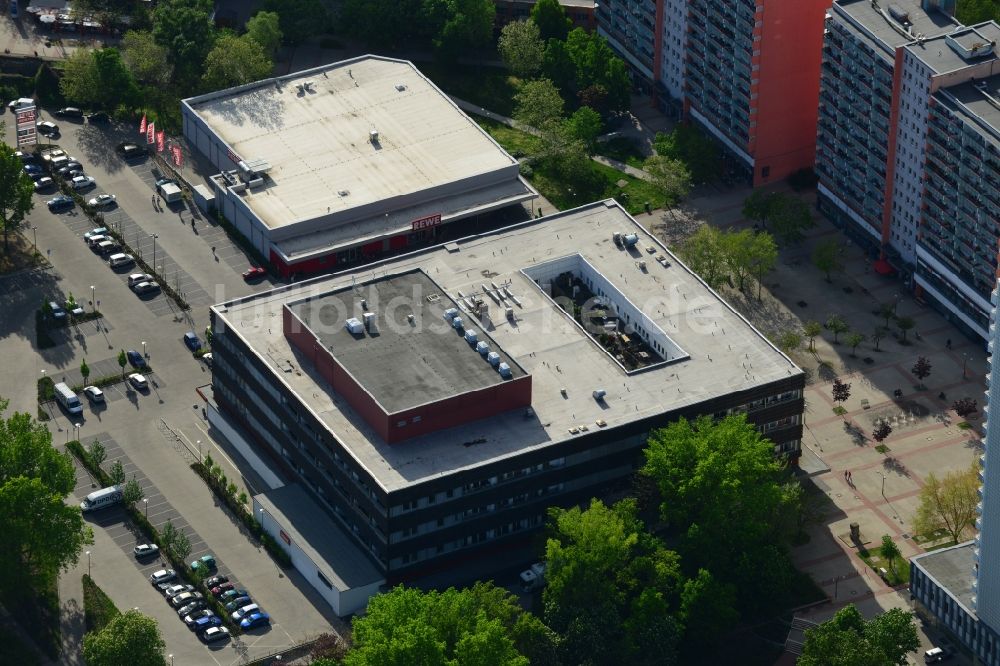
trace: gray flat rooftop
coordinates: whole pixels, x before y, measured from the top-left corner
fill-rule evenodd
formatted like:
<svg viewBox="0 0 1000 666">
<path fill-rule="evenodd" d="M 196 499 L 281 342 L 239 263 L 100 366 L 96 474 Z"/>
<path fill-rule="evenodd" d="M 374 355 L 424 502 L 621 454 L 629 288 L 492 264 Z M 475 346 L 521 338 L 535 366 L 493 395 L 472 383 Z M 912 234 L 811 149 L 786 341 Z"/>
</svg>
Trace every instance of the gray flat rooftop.
<svg viewBox="0 0 1000 666">
<path fill-rule="evenodd" d="M 459 306 L 420 269 L 405 273 L 385 276 L 290 305 L 290 309 L 316 334 L 322 344 L 359 384 L 364 387 L 389 414 L 464 393 L 506 382 L 444 318 L 445 310 Z M 365 295 L 369 309 L 377 315 L 377 335 L 366 333 L 356 336 L 350 333 L 344 324 L 347 317 L 362 319 L 363 310 L 357 291 Z M 470 316 L 463 313 L 464 331 L 473 331 L 511 367 L 513 378 L 524 376 L 524 372 L 483 330 Z M 410 313 L 415 317 L 412 324 L 407 320 Z M 431 303 L 427 299 L 437 295 Z"/>
<path fill-rule="evenodd" d="M 219 324 L 242 338 L 272 372 L 276 382 L 286 384 L 388 492 L 440 476 L 575 438 L 571 430 L 585 425 L 592 431 L 602 419 L 608 430 L 713 398 L 799 375 L 803 372 L 613 201 L 605 201 L 395 258 L 352 271 L 299 283 L 214 307 Z M 274 322 L 285 303 L 387 274 L 402 273 L 420 268 L 450 295 L 480 293 L 483 282 L 508 283 L 521 305 L 512 304 L 516 321 L 494 316 L 490 336 L 532 375 L 532 418 L 518 410 L 390 445 L 384 442 L 316 372 L 311 362 L 293 349 Z M 579 253 L 690 357 L 629 375 L 521 271 L 527 268 Z M 611 238 L 615 231 L 637 234 L 641 250 L 630 253 L 615 246 Z M 605 402 L 599 404 L 591 395 L 597 388 L 606 390 Z M 655 260 L 658 255 L 668 262 L 667 268 Z"/>
<path fill-rule="evenodd" d="M 1000 75 L 995 75 L 975 82 L 968 82 L 941 90 L 936 93 L 937 98 L 942 101 L 954 112 L 965 119 L 969 125 L 995 146 L 1000 147 Z M 976 84 L 984 86 L 984 90 L 977 88 Z"/>
<path fill-rule="evenodd" d="M 972 599 L 974 595 L 972 589 L 975 559 L 974 552 L 975 543 L 971 541 L 953 547 L 937 550 L 914 557 L 911 561 L 933 578 L 944 588 L 954 596 L 969 612 L 974 612 Z"/>
<path fill-rule="evenodd" d="M 950 32 L 959 25 L 945 13 L 935 10 L 924 10 L 921 6 L 921 0 L 892 0 L 879 2 L 879 9 L 874 8 L 870 0 L 835 0 L 834 6 L 839 8 L 869 31 L 874 38 L 884 46 L 894 49 L 915 40 L 917 34 L 923 34 L 927 39 Z M 895 5 L 907 13 L 911 34 L 907 35 L 905 27 L 889 15 L 889 7 Z"/>
<path fill-rule="evenodd" d="M 360 208 L 364 206 L 472 178 L 517 164 L 513 158 L 409 62 L 376 56 L 365 56 L 184 101 L 243 160 L 265 159 L 271 166 L 268 175 L 272 182 L 245 195 L 244 200 L 268 228 L 276 229 L 301 221 Z M 368 141 L 371 130 L 379 131 L 378 145 Z M 299 83 L 311 82 L 310 90 L 298 90 Z"/>
<path fill-rule="evenodd" d="M 911 44 L 906 48 L 928 66 L 937 74 L 944 74 L 955 71 L 984 62 L 997 59 L 995 52 L 991 55 L 967 60 L 947 44 L 948 36 L 939 36 L 932 39 L 925 40 L 922 44 L 916 43 Z M 962 31 L 957 36 L 956 41 L 968 48 L 985 41 L 986 43 L 1000 41 L 1000 26 L 991 22 L 987 22 Z"/>
<path fill-rule="evenodd" d="M 332 583 L 342 591 L 373 584 L 384 579 L 369 559 L 358 547 L 355 540 L 347 535 L 336 522 L 329 519 L 324 509 L 317 505 L 305 490 L 297 484 L 291 484 L 257 495 L 253 498 L 277 521 L 289 536 L 315 564 L 324 570 L 324 575 L 333 574 Z M 321 566 L 325 563 L 328 568 Z"/>
</svg>

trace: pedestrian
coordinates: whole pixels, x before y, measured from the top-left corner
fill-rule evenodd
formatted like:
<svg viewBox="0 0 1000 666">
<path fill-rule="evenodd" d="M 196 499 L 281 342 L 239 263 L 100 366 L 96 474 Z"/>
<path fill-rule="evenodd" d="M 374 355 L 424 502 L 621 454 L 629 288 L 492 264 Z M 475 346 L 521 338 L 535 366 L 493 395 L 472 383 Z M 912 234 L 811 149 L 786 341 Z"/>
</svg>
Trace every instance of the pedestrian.
<svg viewBox="0 0 1000 666">
<path fill-rule="evenodd" d="M 849 470 L 847 473 L 848 478 L 848 482 L 853 488 L 853 476 L 852 474 Z"/>
<path fill-rule="evenodd" d="M 845 470 L 843 473 L 845 479 L 845 483 L 848 479 L 848 471 Z"/>
<path fill-rule="evenodd" d="M 950 338 L 946 340 L 946 348 L 950 350 L 951 348 L 952 350 L 952 342 Z"/>
</svg>

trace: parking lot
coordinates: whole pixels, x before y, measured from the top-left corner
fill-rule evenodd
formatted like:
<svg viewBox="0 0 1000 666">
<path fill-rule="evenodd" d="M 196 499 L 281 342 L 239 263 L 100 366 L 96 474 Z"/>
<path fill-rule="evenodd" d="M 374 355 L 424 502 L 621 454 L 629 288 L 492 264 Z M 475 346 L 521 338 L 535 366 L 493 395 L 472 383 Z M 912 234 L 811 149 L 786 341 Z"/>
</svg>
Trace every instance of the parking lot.
<svg viewBox="0 0 1000 666">
<path fill-rule="evenodd" d="M 13 409 L 35 414 L 35 380 L 43 375 L 72 384 L 83 383 L 79 368 L 85 358 L 91 369 L 90 379 L 120 371 L 116 358 L 120 349 L 146 351 L 151 367 L 149 390 L 141 393 L 122 384 L 105 388 L 106 404 L 96 407 L 85 402 L 82 417 L 70 417 L 52 403 L 49 424 L 56 446 L 75 436 L 87 444 L 98 437 L 110 449 L 105 469 L 115 457 L 122 457 L 129 479 L 133 473 L 147 493 L 149 519 L 160 526 L 169 516 L 177 526 L 184 526 L 193 545 L 189 560 L 210 551 L 217 558 L 222 572 L 231 574 L 273 618 L 274 626 L 208 649 L 196 640 L 146 578 L 152 565 L 136 563 L 130 549 L 136 544 L 119 508 L 94 519 L 95 543 L 59 584 L 67 612 L 80 607 L 79 577 L 88 571 L 120 608 L 138 607 L 158 620 L 168 648 L 177 663 L 232 663 L 272 653 L 343 625 L 294 571 L 283 571 L 243 533 L 241 525 L 220 507 L 208 487 L 189 467 L 196 444 L 226 466 L 226 475 L 241 486 L 248 485 L 210 436 L 195 388 L 211 381 L 210 370 L 181 341 L 186 331 L 202 332 L 208 323 L 207 304 L 269 288 L 268 281 L 248 286 L 239 275 L 250 263 L 217 226 L 200 218 L 192 231 L 190 210 L 155 209 L 149 173 L 125 163 L 113 150 L 119 141 L 134 138 L 134 130 L 60 121 L 59 146 L 78 159 L 97 184 L 86 193 L 87 198 L 106 192 L 116 195 L 118 207 L 106 211 L 106 222 L 120 224 L 127 239 L 152 264 L 152 235 L 156 233 L 156 260 L 170 284 L 185 292 L 193 308 L 184 312 L 162 294 L 140 298 L 128 288 L 127 277 L 135 268 L 114 271 L 81 238 L 93 226 L 79 208 L 53 215 L 43 203 L 53 194 L 35 196 L 36 207 L 28 216 L 27 233 L 52 266 L 0 278 L 0 349 L 8 360 L 5 375 L 14 379 L 2 388 Z M 56 331 L 57 346 L 40 350 L 35 346 L 34 314 L 42 301 L 63 299 L 71 292 L 88 310 L 98 304 L 104 317 Z M 77 495 L 91 491 L 89 477 L 81 470 Z M 178 445 L 172 432 L 190 439 L 187 447 Z M 8 120 L 6 142 L 13 143 L 13 125 Z M 79 663 L 79 654 L 67 657 L 69 663 Z"/>
</svg>

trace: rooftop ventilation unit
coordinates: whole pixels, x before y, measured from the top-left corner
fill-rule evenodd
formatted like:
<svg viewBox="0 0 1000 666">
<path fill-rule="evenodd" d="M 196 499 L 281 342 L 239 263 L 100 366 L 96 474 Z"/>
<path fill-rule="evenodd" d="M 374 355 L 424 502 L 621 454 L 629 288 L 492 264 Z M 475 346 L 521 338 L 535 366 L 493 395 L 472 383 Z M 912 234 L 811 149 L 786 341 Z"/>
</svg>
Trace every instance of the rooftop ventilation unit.
<svg viewBox="0 0 1000 666">
<path fill-rule="evenodd" d="M 314 81 L 312 80 L 307 80 L 302 83 L 302 87 L 306 90 L 311 91 L 313 91 Z"/>
<path fill-rule="evenodd" d="M 599 402 L 603 402 L 606 396 L 606 391 L 603 389 L 598 389 L 593 392 L 593 396 L 595 400 Z"/>
<path fill-rule="evenodd" d="M 501 377 L 506 379 L 512 377 L 512 372 L 510 367 L 506 362 L 501 362 L 497 369 Z"/>
<path fill-rule="evenodd" d="M 639 240 L 637 234 L 629 234 L 623 237 L 623 242 L 626 247 L 631 247 L 636 246 Z"/>
<path fill-rule="evenodd" d="M 364 312 L 363 317 L 365 329 L 372 333 L 377 332 L 377 326 L 376 317 L 375 313 L 371 312 Z"/>
<path fill-rule="evenodd" d="M 349 195 L 349 191 L 347 190 L 338 190 L 338 195 L 341 197 L 345 197 Z"/>
<path fill-rule="evenodd" d="M 909 18 L 907 10 L 906 10 L 895 3 L 891 3 L 887 8 L 890 16 L 899 23 L 905 25 L 909 24 Z"/>
<path fill-rule="evenodd" d="M 445 310 L 443 315 L 445 320 L 450 321 L 454 320 L 458 316 L 459 312 L 457 308 L 450 308 Z"/>
<path fill-rule="evenodd" d="M 395 85 L 395 89 L 400 92 L 404 92 L 407 88 L 405 84 L 401 83 L 398 83 Z"/>
<path fill-rule="evenodd" d="M 475 331 L 471 330 L 467 330 L 465 333 L 465 340 L 471 345 L 475 345 L 478 340 L 478 335 Z"/>
<path fill-rule="evenodd" d="M 380 139 L 379 138 L 379 133 L 377 129 L 372 129 L 369 133 L 370 138 L 369 139 L 371 144 L 378 144 Z"/>
<path fill-rule="evenodd" d="M 487 361 L 495 368 L 499 366 L 501 362 L 500 355 L 496 352 L 489 352 L 487 356 Z"/>
<path fill-rule="evenodd" d="M 353 335 L 360 335 L 364 333 L 365 328 L 361 321 L 354 317 L 346 319 L 345 326 L 349 332 Z"/>
<path fill-rule="evenodd" d="M 487 342 L 483 341 L 479 341 L 476 346 L 476 351 L 485 357 L 489 352 L 489 346 Z"/>
<path fill-rule="evenodd" d="M 464 325 L 463 318 L 456 316 L 451 322 L 452 327 L 456 329 L 463 329 Z"/>
</svg>

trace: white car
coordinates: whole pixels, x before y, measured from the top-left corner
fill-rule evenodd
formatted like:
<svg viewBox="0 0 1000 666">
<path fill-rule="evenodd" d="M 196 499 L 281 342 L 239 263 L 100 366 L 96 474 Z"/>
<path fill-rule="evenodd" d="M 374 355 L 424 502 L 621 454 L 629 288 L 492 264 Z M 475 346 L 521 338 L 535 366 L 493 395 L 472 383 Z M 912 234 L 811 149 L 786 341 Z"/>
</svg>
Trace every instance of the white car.
<svg viewBox="0 0 1000 666">
<path fill-rule="evenodd" d="M 55 134 L 59 133 L 59 129 L 57 125 L 50 121 L 36 121 L 36 129 L 38 133 L 45 134 Z"/>
<path fill-rule="evenodd" d="M 92 198 L 88 201 L 89 205 L 98 208 L 111 207 L 116 201 L 116 196 L 114 195 L 104 193 Z"/>
<path fill-rule="evenodd" d="M 207 366 L 212 367 L 213 361 L 213 356 L 211 352 L 209 352 L 202 355 L 202 359 L 206 364 Z"/>
<path fill-rule="evenodd" d="M 90 176 L 81 175 L 73 178 L 70 185 L 76 190 L 81 190 L 86 189 L 95 185 L 95 179 Z"/>
<path fill-rule="evenodd" d="M 214 641 L 224 640 L 230 636 L 229 632 L 227 628 L 223 626 L 217 626 L 215 627 L 211 627 L 205 630 L 201 635 L 202 639 L 207 643 L 216 642 Z"/>
<path fill-rule="evenodd" d="M 49 188 L 55 185 L 53 178 L 45 176 L 34 182 L 34 190 L 39 191 Z"/>
<path fill-rule="evenodd" d="M 160 285 L 154 281 L 145 281 L 137 284 L 133 287 L 133 291 L 137 294 L 143 294 L 158 291 L 161 289 Z"/>
<path fill-rule="evenodd" d="M 146 379 L 142 374 L 137 373 L 133 373 L 128 376 L 128 380 L 131 385 L 135 388 L 139 390 L 146 390 L 148 387 L 148 383 Z"/>
<path fill-rule="evenodd" d="M 65 157 L 66 153 L 60 149 L 48 151 L 42 154 L 42 159 L 47 162 L 59 157 Z M 73 159 L 67 159 L 67 161 L 74 161 Z"/>
<path fill-rule="evenodd" d="M 136 273 L 128 275 L 128 283 L 129 287 L 134 289 L 136 285 L 137 285 L 143 282 L 150 282 L 155 280 L 151 275 L 142 273 Z"/>
<path fill-rule="evenodd" d="M 154 585 L 171 581 L 176 578 L 176 572 L 171 569 L 166 569 L 162 570 L 159 570 L 150 575 L 149 578 L 150 582 Z"/>
<path fill-rule="evenodd" d="M 21 107 L 34 105 L 35 103 L 33 98 L 19 98 L 15 99 L 8 103 L 8 109 L 13 111 Z"/>
<path fill-rule="evenodd" d="M 86 386 L 83 391 L 87 398 L 93 403 L 103 403 L 106 401 L 102 390 L 95 386 Z"/>
</svg>

